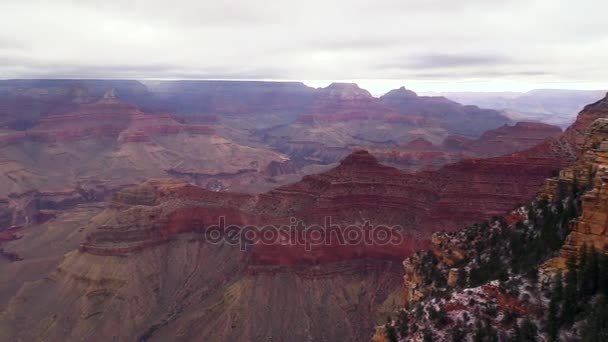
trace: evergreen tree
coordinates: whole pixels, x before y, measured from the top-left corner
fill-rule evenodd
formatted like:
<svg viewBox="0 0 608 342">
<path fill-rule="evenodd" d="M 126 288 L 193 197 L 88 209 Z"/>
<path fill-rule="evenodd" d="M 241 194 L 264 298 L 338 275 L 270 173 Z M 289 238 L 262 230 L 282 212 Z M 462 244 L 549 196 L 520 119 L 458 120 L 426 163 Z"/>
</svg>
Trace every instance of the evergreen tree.
<svg viewBox="0 0 608 342">
<path fill-rule="evenodd" d="M 593 307 L 589 316 L 586 321 L 581 334 L 583 342 L 603 342 L 608 341 L 608 302 L 605 296 L 602 295 Z"/>
<path fill-rule="evenodd" d="M 453 328 L 451 332 L 451 341 L 454 342 L 458 342 L 465 341 L 466 339 L 466 333 L 464 332 L 463 325 L 461 321 L 458 321 L 456 325 Z"/>
<path fill-rule="evenodd" d="M 475 329 L 473 337 L 473 341 L 476 342 L 484 342 L 486 337 L 486 331 L 482 323 L 478 320 L 475 324 Z"/>
<path fill-rule="evenodd" d="M 593 245 L 590 249 L 585 248 L 585 251 L 581 248 L 579 267 L 579 277 L 580 291 L 582 299 L 586 299 L 596 294 L 599 286 L 600 267 L 599 254 Z M 582 246 L 586 248 L 586 245 Z M 585 261 L 583 263 L 583 257 Z"/>
<path fill-rule="evenodd" d="M 561 272 L 558 272 L 554 280 L 554 283 L 552 287 L 551 299 L 548 312 L 547 323 L 547 333 L 550 341 L 558 341 L 559 332 L 560 326 L 559 311 L 559 307 L 563 297 L 563 290 L 562 277 Z"/>
<path fill-rule="evenodd" d="M 434 342 L 434 336 L 431 330 L 427 328 L 423 330 L 423 334 L 422 332 L 423 342 Z"/>
<path fill-rule="evenodd" d="M 461 288 L 463 288 L 467 286 L 467 273 L 464 267 L 460 267 L 458 270 L 458 275 L 457 286 Z"/>
<path fill-rule="evenodd" d="M 598 292 L 608 297 L 608 255 L 602 254 L 598 256 L 599 262 L 598 281 Z"/>
<path fill-rule="evenodd" d="M 396 324 L 398 332 L 401 337 L 405 337 L 408 335 L 409 331 L 409 319 L 408 314 L 406 310 L 401 310 L 399 313 Z"/>
<path fill-rule="evenodd" d="M 398 342 L 398 338 L 396 329 L 395 328 L 392 323 L 392 320 L 389 315 L 388 320 L 388 321 L 385 325 L 385 331 L 386 337 L 389 342 Z"/>
<path fill-rule="evenodd" d="M 576 259 L 574 256 L 568 258 L 566 263 L 567 271 L 565 279 L 564 296 L 564 302 L 562 308 L 562 323 L 567 326 L 570 326 L 574 321 L 574 319 L 578 311 L 578 304 L 577 302 L 578 298 L 577 293 L 578 279 L 578 275 Z"/>
<path fill-rule="evenodd" d="M 583 290 L 584 292 L 585 283 L 587 274 L 583 273 L 588 270 L 588 251 L 586 243 L 583 243 L 579 251 L 578 262 L 577 267 L 579 271 L 577 284 L 577 288 L 580 294 L 584 295 Z"/>
<path fill-rule="evenodd" d="M 537 341 L 538 330 L 536 324 L 534 324 L 531 320 L 526 318 L 522 322 L 519 328 L 520 334 L 520 338 L 522 338 L 518 341 L 526 342 L 530 342 Z"/>
</svg>

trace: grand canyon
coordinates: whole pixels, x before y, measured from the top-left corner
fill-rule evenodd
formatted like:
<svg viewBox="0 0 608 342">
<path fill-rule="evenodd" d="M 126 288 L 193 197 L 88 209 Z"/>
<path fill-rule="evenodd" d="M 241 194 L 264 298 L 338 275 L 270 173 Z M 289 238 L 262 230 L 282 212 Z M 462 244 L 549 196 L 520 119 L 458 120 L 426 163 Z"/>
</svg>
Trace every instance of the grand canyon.
<svg viewBox="0 0 608 342">
<path fill-rule="evenodd" d="M 608 58 L 607 1 L 507 0 L 383 0 L 233 1 L 1 0 L 0 5 L 0 342 L 74 341 L 159 342 L 283 342 L 352 341 L 389 342 L 608 342 L 608 72 L 603 62 Z"/>
<path fill-rule="evenodd" d="M 544 182 L 585 154 L 587 133 L 597 119 L 608 117 L 607 98 L 586 107 L 567 130 L 540 122 L 513 122 L 499 111 L 461 105 L 444 97 L 424 97 L 402 87 L 377 98 L 355 84 L 334 83 L 324 88 L 310 88 L 301 83 L 226 81 L 159 81 L 147 84 L 135 81 L 55 80 L 1 81 L 2 135 L 2 254 L 0 331 L 6 340 L 94 340 L 110 338 L 121 340 L 370 340 L 377 324 L 412 299 L 403 280 L 403 260 L 423 251 L 435 249 L 435 232 L 451 232 L 505 214 L 536 197 Z M 223 222 L 219 232 L 226 235 L 228 227 L 284 227 L 300 221 L 306 227 L 326 225 L 327 218 L 338 233 L 367 225 L 399 227 L 397 243 L 332 240 L 307 246 L 278 240 L 264 241 L 258 233 L 243 246 L 225 241 L 210 241 L 209 231 Z"/>
</svg>

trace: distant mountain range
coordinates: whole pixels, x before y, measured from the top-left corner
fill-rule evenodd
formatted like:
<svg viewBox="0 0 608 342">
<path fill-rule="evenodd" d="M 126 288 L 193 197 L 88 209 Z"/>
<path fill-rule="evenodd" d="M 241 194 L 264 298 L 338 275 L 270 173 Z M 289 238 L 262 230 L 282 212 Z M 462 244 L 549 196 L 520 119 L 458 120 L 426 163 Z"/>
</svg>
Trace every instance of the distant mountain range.
<svg viewBox="0 0 608 342">
<path fill-rule="evenodd" d="M 554 89 L 538 89 L 525 92 L 457 92 L 421 93 L 429 96 L 442 96 L 466 105 L 476 105 L 480 107 L 501 110 L 514 121 L 540 121 L 565 128 L 574 121 L 578 112 L 587 104 L 603 98 L 606 92 L 605 90 L 576 90 Z"/>
</svg>

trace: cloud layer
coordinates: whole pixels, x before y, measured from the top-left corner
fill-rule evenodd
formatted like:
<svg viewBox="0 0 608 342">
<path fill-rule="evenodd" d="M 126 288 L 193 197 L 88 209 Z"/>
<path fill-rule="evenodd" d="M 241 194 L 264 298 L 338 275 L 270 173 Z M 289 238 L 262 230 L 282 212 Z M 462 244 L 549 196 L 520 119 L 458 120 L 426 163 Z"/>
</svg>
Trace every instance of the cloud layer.
<svg viewBox="0 0 608 342">
<path fill-rule="evenodd" d="M 608 85 L 608 28 L 605 17 L 608 12 L 608 2 L 601 0 L 450 0 L 337 0 L 280 1 L 272 0 L 183 1 L 135 0 L 128 1 L 56 0 L 52 1 L 4 0 L 0 3 L 0 78 L 81 78 L 199 78 L 323 80 L 361 80 L 369 82 L 434 84 L 487 83 L 510 85 L 568 84 L 590 87 Z"/>
</svg>

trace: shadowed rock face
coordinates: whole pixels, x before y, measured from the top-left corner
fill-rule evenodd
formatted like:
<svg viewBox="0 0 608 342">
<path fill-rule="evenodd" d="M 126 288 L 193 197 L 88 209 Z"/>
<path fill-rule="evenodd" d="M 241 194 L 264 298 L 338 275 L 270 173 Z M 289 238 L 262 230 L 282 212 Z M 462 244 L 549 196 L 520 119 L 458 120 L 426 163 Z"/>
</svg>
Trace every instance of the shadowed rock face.
<svg viewBox="0 0 608 342">
<path fill-rule="evenodd" d="M 473 151 L 476 156 L 492 156 L 503 155 L 527 149 L 539 144 L 548 138 L 557 136 L 562 132 L 559 127 L 541 123 L 525 122 L 519 122 L 513 126 L 505 125 L 500 127 L 486 132 L 478 139 L 463 146 L 465 150 Z"/>
</svg>

